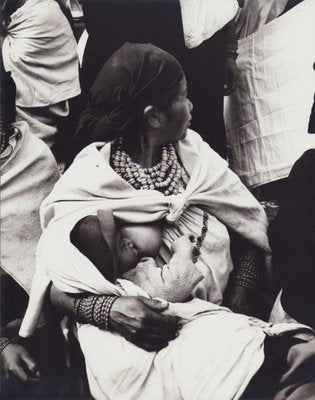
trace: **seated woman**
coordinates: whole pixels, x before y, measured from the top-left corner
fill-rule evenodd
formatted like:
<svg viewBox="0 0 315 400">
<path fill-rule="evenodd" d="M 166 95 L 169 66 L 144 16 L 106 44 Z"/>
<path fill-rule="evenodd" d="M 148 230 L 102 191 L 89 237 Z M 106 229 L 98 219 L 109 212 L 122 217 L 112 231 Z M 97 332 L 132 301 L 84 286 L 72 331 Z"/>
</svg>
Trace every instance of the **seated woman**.
<svg viewBox="0 0 315 400">
<path fill-rule="evenodd" d="M 222 159 L 197 134 L 189 129 L 191 104 L 187 97 L 186 82 L 181 66 L 171 55 L 149 44 L 143 45 L 127 43 L 118 50 L 104 66 L 90 92 L 88 107 L 84 114 L 86 121 L 92 121 L 99 137 L 110 137 L 113 141 L 92 143 L 81 152 L 42 205 L 42 219 L 44 231 L 38 247 L 38 263 L 28 309 L 20 331 L 21 336 L 30 336 L 36 324 L 46 291 L 51 281 L 63 293 L 86 297 L 73 312 L 74 299 L 59 292 L 57 303 L 76 315 L 78 322 L 78 338 L 85 358 L 92 397 L 99 399 L 231 399 L 240 397 L 251 379 L 263 363 L 265 336 L 302 327 L 296 324 L 276 326 L 239 314 L 235 314 L 220 305 L 233 267 L 227 227 L 248 241 L 253 247 L 268 253 L 267 222 L 263 209 Z M 106 279 L 87 257 L 83 255 L 71 241 L 71 235 L 77 223 L 88 216 L 98 215 L 99 210 L 113 210 L 114 216 L 127 223 L 147 223 L 164 219 L 163 243 L 155 261 L 159 267 L 169 263 L 172 257 L 172 246 L 179 235 L 188 234 L 198 236 L 206 218 L 208 223 L 208 232 L 204 238 L 198 266 L 204 277 L 193 291 L 193 299 L 184 303 L 167 303 L 145 298 L 139 288 L 127 280 L 119 279 L 115 269 L 111 279 Z M 253 266 L 248 259 L 247 270 L 254 275 Z M 247 297 L 237 303 L 239 312 Z"/>
</svg>

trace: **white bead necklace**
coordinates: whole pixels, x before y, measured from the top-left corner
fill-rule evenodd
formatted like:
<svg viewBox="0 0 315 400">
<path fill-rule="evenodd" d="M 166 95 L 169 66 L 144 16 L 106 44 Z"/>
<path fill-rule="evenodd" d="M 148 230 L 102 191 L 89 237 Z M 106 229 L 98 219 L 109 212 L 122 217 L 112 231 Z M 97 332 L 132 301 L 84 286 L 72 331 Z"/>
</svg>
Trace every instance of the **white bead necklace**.
<svg viewBox="0 0 315 400">
<path fill-rule="evenodd" d="M 111 156 L 112 165 L 116 173 L 124 179 L 136 189 L 148 190 L 148 189 L 161 191 L 164 195 L 168 196 L 172 194 L 178 194 L 185 176 L 184 171 L 178 160 L 175 148 L 172 143 L 167 143 L 162 148 L 161 162 L 149 168 L 144 168 L 139 164 L 133 161 L 124 148 L 122 138 L 119 138 L 118 142 L 115 146 Z"/>
</svg>

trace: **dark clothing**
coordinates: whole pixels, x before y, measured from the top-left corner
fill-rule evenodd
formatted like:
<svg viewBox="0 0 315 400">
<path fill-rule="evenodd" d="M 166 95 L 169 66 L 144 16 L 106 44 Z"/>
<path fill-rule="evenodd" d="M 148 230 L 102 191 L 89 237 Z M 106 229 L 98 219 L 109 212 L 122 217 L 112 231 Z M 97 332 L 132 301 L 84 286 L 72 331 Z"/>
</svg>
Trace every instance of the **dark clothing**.
<svg viewBox="0 0 315 400">
<path fill-rule="evenodd" d="M 278 266 L 283 288 L 281 300 L 283 307 L 288 314 L 300 322 L 310 325 L 315 329 L 315 148 L 305 152 L 303 156 L 295 163 L 287 180 L 286 194 L 277 216 L 270 225 L 269 232 L 270 243 Z"/>
<path fill-rule="evenodd" d="M 41 376 L 38 382 L 27 382 L 25 383 L 13 376 L 6 380 L 1 370 L 0 391 L 0 399 L 5 400 L 22 399 L 37 400 L 52 399 L 56 400 L 61 399 L 68 399 L 68 392 L 70 385 L 70 373 L 66 366 L 64 340 L 58 320 L 50 321 L 50 322 L 42 328 L 37 329 L 32 337 L 24 340 L 20 343 L 29 353 L 36 362 L 40 370 Z M 11 339 L 16 336 L 28 302 L 28 294 L 8 275 L 1 275 L 1 335 Z"/>
<path fill-rule="evenodd" d="M 264 344 L 265 359 L 263 364 L 249 384 L 245 392 L 242 397 L 243 400 L 315 400 L 315 339 L 308 342 L 293 337 L 291 332 L 278 337 L 266 337 Z"/>
<path fill-rule="evenodd" d="M 180 5 L 178 0 L 118 0 L 83 0 L 83 7 L 86 26 L 89 36 L 84 56 L 82 75 L 82 85 L 83 95 L 90 88 L 104 63 L 124 42 L 151 43 L 174 55 L 183 67 L 187 80 L 189 97 L 194 106 L 192 113 L 192 126 L 221 156 L 226 157 L 225 127 L 223 117 L 224 61 L 226 45 L 226 37 L 224 29 L 220 31 L 197 47 L 189 50 L 185 46 Z"/>
<path fill-rule="evenodd" d="M 315 102 L 314 100 L 313 104 L 310 117 L 309 122 L 308 132 L 313 134 L 314 132 L 315 134 Z M 315 99 L 315 96 L 314 97 Z"/>
<path fill-rule="evenodd" d="M 0 393 L 1 400 L 11 400 L 15 399 L 20 400 L 62 400 L 60 399 L 68 400 L 71 380 L 70 371 L 66 368 L 64 348 L 64 339 L 60 327 L 56 325 L 46 325 L 45 327 L 37 329 L 33 336 L 29 339 L 23 341 L 23 346 L 37 363 L 42 377 L 37 381 L 23 382 L 14 376 L 8 380 L 4 378 L 1 372 Z"/>
</svg>

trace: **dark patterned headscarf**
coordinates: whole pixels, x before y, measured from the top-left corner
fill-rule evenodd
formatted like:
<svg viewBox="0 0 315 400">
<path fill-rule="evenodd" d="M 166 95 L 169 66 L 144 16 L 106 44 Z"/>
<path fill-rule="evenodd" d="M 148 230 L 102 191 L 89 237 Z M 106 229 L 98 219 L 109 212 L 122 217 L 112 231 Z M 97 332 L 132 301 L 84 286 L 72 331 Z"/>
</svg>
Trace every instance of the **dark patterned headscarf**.
<svg viewBox="0 0 315 400">
<path fill-rule="evenodd" d="M 149 105 L 159 104 L 169 100 L 170 96 L 176 89 L 184 76 L 182 68 L 177 60 L 166 52 L 151 44 L 126 43 L 112 55 L 102 68 L 89 92 L 87 109 L 83 112 L 80 118 L 76 135 L 76 148 L 81 148 L 90 143 L 97 141 L 110 141 L 120 136 L 125 137 L 132 135 L 137 135 L 139 121 L 142 117 L 144 109 Z"/>
</svg>

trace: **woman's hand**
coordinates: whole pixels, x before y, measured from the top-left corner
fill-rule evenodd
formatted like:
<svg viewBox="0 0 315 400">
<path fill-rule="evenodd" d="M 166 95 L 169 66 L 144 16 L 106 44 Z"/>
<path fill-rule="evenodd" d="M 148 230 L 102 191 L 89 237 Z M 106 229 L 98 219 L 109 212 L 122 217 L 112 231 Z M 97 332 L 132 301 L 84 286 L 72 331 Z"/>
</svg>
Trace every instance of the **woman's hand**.
<svg viewBox="0 0 315 400">
<path fill-rule="evenodd" d="M 168 303 L 162 300 L 150 299 L 143 297 L 126 296 L 117 298 L 113 304 L 110 313 L 110 325 L 115 331 L 123 336 L 129 341 L 142 348 L 148 351 L 158 351 L 167 346 L 169 342 L 178 336 L 178 332 L 180 328 L 180 318 L 172 316 L 163 315 L 162 312 L 168 307 Z"/>
<path fill-rule="evenodd" d="M 10 343 L 2 350 L 1 357 L 2 367 L 4 370 L 6 379 L 9 379 L 12 375 L 24 382 L 38 380 L 40 376 L 37 366 L 35 362 L 24 347 L 18 344 Z"/>
</svg>

